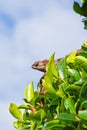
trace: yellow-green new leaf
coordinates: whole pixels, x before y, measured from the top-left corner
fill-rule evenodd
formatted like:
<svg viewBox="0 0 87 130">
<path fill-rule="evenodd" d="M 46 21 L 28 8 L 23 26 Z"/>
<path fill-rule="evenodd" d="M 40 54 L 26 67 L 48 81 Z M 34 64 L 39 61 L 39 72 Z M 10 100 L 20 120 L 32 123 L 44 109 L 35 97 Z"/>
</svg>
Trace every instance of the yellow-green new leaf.
<svg viewBox="0 0 87 130">
<path fill-rule="evenodd" d="M 12 103 L 10 103 L 9 110 L 12 115 L 17 119 L 22 120 L 22 111 L 21 113 L 20 109 L 18 109 L 18 106 L 16 104 Z"/>
<path fill-rule="evenodd" d="M 34 88 L 33 83 L 32 81 L 29 85 L 29 86 L 26 87 L 24 93 L 26 100 L 29 101 L 34 97 Z"/>
<path fill-rule="evenodd" d="M 46 66 L 46 71 L 49 73 L 53 73 L 51 74 L 58 78 L 58 73 L 56 69 L 56 63 L 54 62 L 54 58 L 55 52 L 50 58 L 50 59 L 47 65 Z"/>
<path fill-rule="evenodd" d="M 75 59 L 75 58 L 77 51 L 76 50 L 74 51 L 67 57 L 66 61 L 69 65 L 69 63 L 74 63 Z"/>
</svg>

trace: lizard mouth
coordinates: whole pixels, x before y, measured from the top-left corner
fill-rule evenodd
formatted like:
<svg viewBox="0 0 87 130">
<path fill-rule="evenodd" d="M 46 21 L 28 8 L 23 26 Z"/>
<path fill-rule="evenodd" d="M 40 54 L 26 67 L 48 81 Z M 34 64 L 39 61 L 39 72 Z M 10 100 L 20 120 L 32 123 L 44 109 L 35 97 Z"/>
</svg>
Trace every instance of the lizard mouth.
<svg viewBox="0 0 87 130">
<path fill-rule="evenodd" d="M 33 69 L 37 69 L 37 68 L 39 64 L 38 62 L 35 62 L 32 66 Z"/>
</svg>

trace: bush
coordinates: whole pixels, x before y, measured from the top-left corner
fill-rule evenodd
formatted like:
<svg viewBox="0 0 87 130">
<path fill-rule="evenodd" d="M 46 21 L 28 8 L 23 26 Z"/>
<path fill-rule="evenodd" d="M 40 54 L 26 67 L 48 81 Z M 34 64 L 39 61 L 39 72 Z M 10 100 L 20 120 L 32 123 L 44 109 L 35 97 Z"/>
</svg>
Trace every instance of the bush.
<svg viewBox="0 0 87 130">
<path fill-rule="evenodd" d="M 40 85 L 40 89 L 39 89 L 35 91 L 34 89 L 33 82 L 29 83 L 31 84 L 25 88 L 24 93 L 25 97 L 24 99 L 25 103 L 18 106 L 14 103 L 10 103 L 9 110 L 12 115 L 17 119 L 14 123 L 14 127 L 18 130 L 65 130 L 69 129 L 74 130 L 86 130 L 87 128 L 87 45 L 83 43 L 82 47 L 82 51 L 78 54 L 77 51 L 72 52 L 70 55 L 66 56 L 60 60 L 56 66 L 55 67 L 54 60 L 54 54 L 51 56 L 49 61 L 46 67 L 46 73 Z M 20 110 L 23 109 L 22 111 Z"/>
</svg>

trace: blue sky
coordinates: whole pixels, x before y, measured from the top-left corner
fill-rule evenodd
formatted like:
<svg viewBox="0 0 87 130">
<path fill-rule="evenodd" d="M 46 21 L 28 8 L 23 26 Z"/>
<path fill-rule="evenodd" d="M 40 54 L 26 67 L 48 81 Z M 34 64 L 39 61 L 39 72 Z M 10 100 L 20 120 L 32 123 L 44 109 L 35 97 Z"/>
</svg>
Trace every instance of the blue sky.
<svg viewBox="0 0 87 130">
<path fill-rule="evenodd" d="M 81 18 L 79 15 L 75 14 L 72 8 L 73 2 L 73 0 L 60 0 L 62 1 L 54 0 L 20 0 L 2 0 L 4 1 L 0 1 L 0 112 L 0 128 L 3 130 L 7 129 L 12 130 L 16 129 L 13 126 L 13 121 L 15 121 L 15 119 L 9 114 L 8 109 L 10 102 L 14 102 L 18 104 L 24 103 L 23 102 L 24 94 L 24 90 L 26 86 L 27 85 L 32 81 L 34 81 L 35 88 L 38 81 L 42 75 L 42 73 L 31 69 L 31 66 L 35 61 L 40 60 L 47 59 L 49 58 L 51 54 L 55 52 L 55 58 L 58 58 L 63 56 L 67 54 L 76 49 L 80 49 L 82 42 L 87 39 L 86 38 L 87 32 L 83 29 L 83 25 L 81 22 Z"/>
</svg>

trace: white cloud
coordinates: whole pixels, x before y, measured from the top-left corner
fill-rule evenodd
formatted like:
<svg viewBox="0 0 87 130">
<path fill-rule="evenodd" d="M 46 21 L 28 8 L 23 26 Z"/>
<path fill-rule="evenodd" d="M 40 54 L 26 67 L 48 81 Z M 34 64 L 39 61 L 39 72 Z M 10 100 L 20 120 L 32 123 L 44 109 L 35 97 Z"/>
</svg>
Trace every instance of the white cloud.
<svg viewBox="0 0 87 130">
<path fill-rule="evenodd" d="M 54 1 L 50 0 L 47 1 L 47 0 L 42 1 L 40 0 L 35 1 L 37 0 L 2 0 L 4 1 L 0 1 L 0 10 L 4 12 L 17 20 L 21 18 L 22 17 L 24 17 L 28 15 L 28 16 L 34 14 L 32 15 L 36 14 L 40 13 L 39 14 L 44 12 L 44 10 L 48 8 L 48 6 L 52 5 L 56 5 L 57 4 L 54 4 L 58 2 L 55 0 Z"/>
<path fill-rule="evenodd" d="M 29 54 L 36 57 L 40 57 L 42 55 L 43 57 L 47 57 L 52 53 L 55 51 L 56 51 L 58 56 L 62 55 L 63 51 L 67 52 L 68 51 L 73 50 L 73 47 L 77 49 L 77 47 L 80 47 L 80 45 L 84 36 L 81 26 L 80 18 L 75 16 L 70 12 L 68 12 L 64 10 L 59 11 L 61 10 L 59 8 L 49 7 L 49 9 L 45 10 L 44 14 L 41 16 L 34 17 L 20 21 L 18 23 L 14 32 L 14 39 L 15 39 L 17 44 L 20 44 L 21 48 L 25 48 L 29 49 Z M 78 38 L 79 34 L 81 36 Z M 64 52 L 63 56 L 65 54 Z"/>
</svg>

